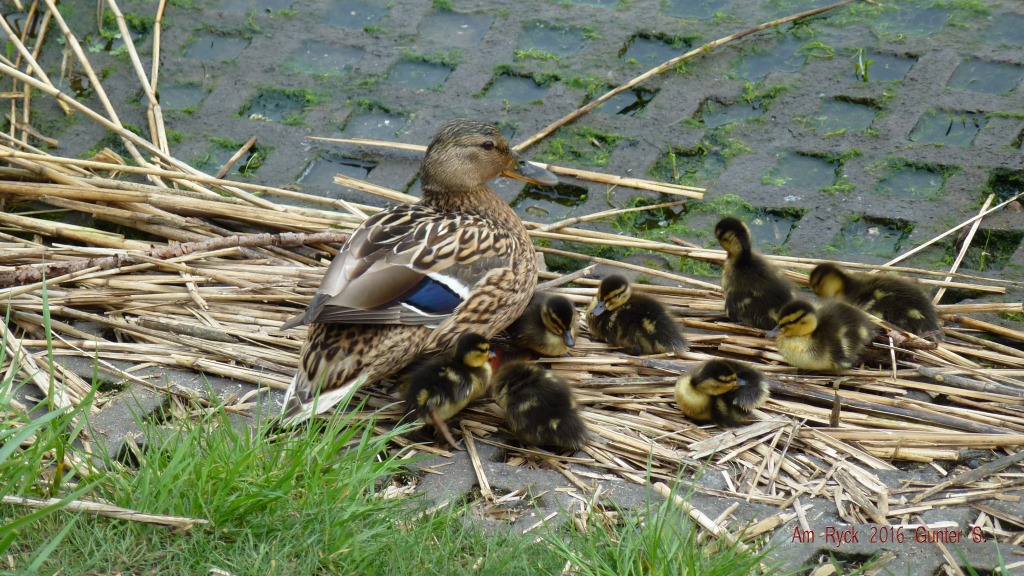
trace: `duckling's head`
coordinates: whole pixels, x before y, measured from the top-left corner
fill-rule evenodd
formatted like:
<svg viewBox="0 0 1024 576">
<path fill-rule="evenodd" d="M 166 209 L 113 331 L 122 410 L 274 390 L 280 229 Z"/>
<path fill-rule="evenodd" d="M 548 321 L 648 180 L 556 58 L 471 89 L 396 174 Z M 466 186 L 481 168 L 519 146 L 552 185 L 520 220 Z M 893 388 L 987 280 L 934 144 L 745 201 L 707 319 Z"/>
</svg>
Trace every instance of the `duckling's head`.
<svg viewBox="0 0 1024 576">
<path fill-rule="evenodd" d="M 576 309 L 569 299 L 560 295 L 556 295 L 548 297 L 541 310 L 541 318 L 544 325 L 549 332 L 560 337 L 566 345 L 571 347 L 575 345 L 573 330 L 576 320 Z"/>
<path fill-rule="evenodd" d="M 779 334 L 790 337 L 805 336 L 809 335 L 816 329 L 818 321 L 815 307 L 811 303 L 801 300 L 793 300 L 779 310 L 778 326 L 767 334 L 773 336 Z"/>
<path fill-rule="evenodd" d="M 427 148 L 421 169 L 421 177 L 424 201 L 429 203 L 431 194 L 469 191 L 477 188 L 489 180 L 501 175 L 540 185 L 549 186 L 559 183 L 555 175 L 528 162 L 520 160 L 500 131 L 491 124 L 458 118 L 443 125 Z"/>
<path fill-rule="evenodd" d="M 697 392 L 710 396 L 717 396 L 728 392 L 747 384 L 746 380 L 742 378 L 731 363 L 721 360 L 711 360 L 702 365 L 692 378 L 692 385 Z"/>
<path fill-rule="evenodd" d="M 849 280 L 847 273 L 837 265 L 830 263 L 825 263 L 817 266 L 813 269 L 809 277 L 809 284 L 811 288 L 818 296 L 826 298 L 835 297 L 843 292 Z"/>
<path fill-rule="evenodd" d="M 455 357 L 465 365 L 472 368 L 478 368 L 487 364 L 492 354 L 490 343 L 486 338 L 479 334 L 474 332 L 469 332 L 461 335 L 456 344 L 456 348 Z"/>
<path fill-rule="evenodd" d="M 718 222 L 715 229 L 715 235 L 717 239 L 730 258 L 735 258 L 745 253 L 749 253 L 751 249 L 751 236 L 747 225 L 737 218 L 733 217 L 726 217 Z"/>
<path fill-rule="evenodd" d="M 611 311 L 625 304 L 631 298 L 631 288 L 629 282 L 625 277 L 616 274 L 607 277 L 602 280 L 595 298 L 591 305 L 590 312 L 593 316 L 598 316 L 607 311 Z"/>
</svg>

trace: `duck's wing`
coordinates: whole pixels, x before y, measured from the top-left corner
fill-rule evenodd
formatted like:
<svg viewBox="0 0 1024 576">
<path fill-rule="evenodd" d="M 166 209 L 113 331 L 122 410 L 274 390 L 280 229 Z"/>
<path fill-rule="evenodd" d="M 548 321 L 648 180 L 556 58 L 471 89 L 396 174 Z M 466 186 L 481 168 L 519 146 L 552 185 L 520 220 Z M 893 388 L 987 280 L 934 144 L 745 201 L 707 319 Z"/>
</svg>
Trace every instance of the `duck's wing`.
<svg viewBox="0 0 1024 576">
<path fill-rule="evenodd" d="M 449 316 L 469 295 L 473 287 L 491 270 L 507 264 L 512 244 L 510 235 L 475 215 L 443 213 L 421 205 L 402 205 L 373 216 L 355 231 L 332 262 L 307 310 L 284 324 L 281 329 L 312 323 L 349 323 L 404 324 L 435 326 Z"/>
</svg>

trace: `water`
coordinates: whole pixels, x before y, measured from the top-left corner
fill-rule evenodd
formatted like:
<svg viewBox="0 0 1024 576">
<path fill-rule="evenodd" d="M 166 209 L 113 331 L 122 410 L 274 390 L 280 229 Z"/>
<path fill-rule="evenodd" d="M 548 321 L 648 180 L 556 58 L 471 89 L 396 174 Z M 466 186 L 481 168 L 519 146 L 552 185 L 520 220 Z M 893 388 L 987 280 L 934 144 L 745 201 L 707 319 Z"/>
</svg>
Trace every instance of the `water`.
<svg viewBox="0 0 1024 576">
<path fill-rule="evenodd" d="M 663 8 L 663 13 L 669 16 L 680 18 L 703 20 L 709 20 L 714 18 L 715 14 L 729 12 L 731 8 L 729 0 L 668 0 L 662 4 Z"/>
<path fill-rule="evenodd" d="M 380 109 L 369 109 L 353 113 L 346 123 L 343 132 L 347 137 L 386 140 L 394 139 L 406 123 L 406 118 Z"/>
<path fill-rule="evenodd" d="M 447 48 L 467 48 L 477 46 L 491 26 L 493 21 L 491 16 L 483 14 L 468 14 L 453 12 L 436 12 L 429 15 L 421 21 L 418 31 L 422 38 L 442 44 Z"/>
<path fill-rule="evenodd" d="M 964 61 L 957 68 L 947 85 L 951 89 L 997 94 L 1012 92 L 1024 77 L 1024 67 L 1016 64 L 975 60 Z"/>
<path fill-rule="evenodd" d="M 999 202 L 1006 201 L 1024 191 L 1024 170 L 1013 170 L 1005 168 L 996 168 L 991 174 L 988 180 L 988 186 L 997 197 Z"/>
<path fill-rule="evenodd" d="M 910 137 L 911 141 L 923 144 L 928 143 L 935 143 L 966 148 L 970 147 L 975 137 L 986 124 L 985 114 L 970 112 L 944 112 L 934 109 L 928 109 L 921 117 L 911 132 Z"/>
<path fill-rule="evenodd" d="M 772 184 L 794 188 L 799 188 L 811 190 L 820 190 L 832 186 L 836 180 L 836 171 L 839 162 L 831 162 L 818 158 L 796 153 L 782 153 L 774 168 L 770 171 L 769 176 Z"/>
<path fill-rule="evenodd" d="M 620 58 L 627 62 L 634 62 L 643 69 L 651 69 L 679 56 L 690 49 L 689 43 L 681 43 L 677 47 L 668 41 L 639 35 L 635 35 L 628 41 L 624 50 L 620 52 Z"/>
<path fill-rule="evenodd" d="M 231 36 L 207 31 L 203 31 L 196 34 L 192 42 L 186 49 L 183 57 L 194 60 L 208 62 L 220 62 L 236 60 L 250 43 L 249 39 L 239 36 Z"/>
<path fill-rule="evenodd" d="M 981 36 L 986 42 L 997 45 L 1024 46 L 1024 34 L 1020 34 L 1024 27 L 1024 14 L 1002 14 L 999 19 L 994 19 L 988 28 Z"/>
<path fill-rule="evenodd" d="M 328 3 L 328 8 L 324 15 L 323 21 L 327 24 L 343 28 L 362 29 L 375 24 L 388 13 L 389 9 L 383 4 L 364 2 L 357 0 L 342 0 Z"/>
<path fill-rule="evenodd" d="M 707 128 L 712 129 L 728 124 L 756 117 L 763 116 L 764 112 L 761 107 L 762 99 L 755 99 L 752 103 L 741 100 L 731 104 L 724 104 L 716 100 L 708 99 L 703 102 L 696 115 L 696 119 L 702 122 Z"/>
<path fill-rule="evenodd" d="M 301 116 L 306 107 L 306 101 L 301 94 L 284 92 L 275 90 L 263 90 L 243 106 L 239 112 L 241 116 L 255 119 L 282 122 L 301 120 Z"/>
<path fill-rule="evenodd" d="M 824 134 L 845 130 L 847 132 L 861 132 L 868 128 L 873 121 L 878 109 L 873 107 L 833 98 L 823 100 L 817 117 L 818 131 Z"/>
<path fill-rule="evenodd" d="M 907 166 L 903 166 L 881 180 L 876 187 L 876 192 L 881 195 L 926 200 L 934 200 L 940 196 L 944 180 L 942 174 L 931 170 Z"/>
<path fill-rule="evenodd" d="M 562 183 L 552 187 L 542 187 L 527 185 L 516 199 L 512 202 L 512 206 L 520 216 L 526 219 L 548 223 L 555 222 L 566 218 L 575 213 L 575 208 L 583 204 L 587 200 L 588 192 L 586 188 Z"/>
<path fill-rule="evenodd" d="M 898 254 L 903 243 L 911 233 L 913 227 L 903 221 L 887 220 L 861 217 L 850 221 L 843 226 L 833 243 L 833 247 L 839 251 L 840 255 L 869 255 L 884 258 L 890 258 Z"/>
<path fill-rule="evenodd" d="M 205 98 L 207 94 L 206 90 L 200 85 L 187 85 L 179 84 L 159 88 L 158 97 L 161 107 L 165 111 L 178 111 L 197 108 Z M 140 101 L 142 106 L 148 106 L 148 98 L 144 94 Z"/>
<path fill-rule="evenodd" d="M 776 247 L 781 247 L 787 242 L 792 232 L 802 218 L 803 212 L 796 214 L 792 212 L 779 212 L 768 210 L 759 210 L 755 215 L 745 220 L 751 232 L 751 237 L 754 245 L 761 247 L 767 246 Z"/>
<path fill-rule="evenodd" d="M 395 64 L 388 73 L 385 83 L 392 85 L 410 89 L 429 89 L 442 85 L 453 69 L 447 65 L 416 60 L 404 60 Z"/>
<path fill-rule="evenodd" d="M 740 57 L 736 65 L 736 75 L 743 79 L 752 82 L 763 80 L 770 72 L 799 72 L 805 64 L 807 58 L 798 51 L 806 42 L 789 35 L 785 36 L 777 37 L 773 44 L 763 51 L 753 53 Z"/>
<path fill-rule="evenodd" d="M 498 76 L 486 90 L 485 97 L 489 99 L 506 100 L 511 103 L 526 103 L 540 101 L 548 91 L 550 87 L 538 85 L 532 78 L 505 73 Z"/>
<path fill-rule="evenodd" d="M 635 116 L 643 110 L 653 99 L 658 92 L 641 87 L 636 87 L 629 90 L 625 91 L 616 95 L 596 108 L 596 110 L 607 114 L 616 115 L 620 115 Z"/>
<path fill-rule="evenodd" d="M 517 50 L 523 50 L 536 49 L 554 54 L 560 57 L 566 57 L 576 54 L 583 46 L 585 39 L 585 32 L 582 28 L 556 26 L 543 22 L 535 22 L 524 25 L 518 39 Z"/>
<path fill-rule="evenodd" d="M 889 54 L 870 51 L 863 58 L 872 62 L 868 67 L 868 81 L 901 81 L 917 61 L 917 57 L 899 56 Z"/>
<path fill-rule="evenodd" d="M 719 153 L 703 149 L 667 152 L 660 157 L 652 170 L 652 176 L 656 179 L 677 184 L 696 186 L 706 186 L 713 183 L 724 172 L 727 162 Z"/>
<path fill-rule="evenodd" d="M 375 162 L 368 161 L 337 155 L 325 155 L 309 162 L 297 179 L 308 191 L 333 198 L 339 198 L 341 187 L 334 183 L 334 176 L 340 173 L 352 177 L 365 180 L 377 165 Z M 308 190 L 311 188 L 319 189 L 317 191 Z"/>
<path fill-rule="evenodd" d="M 364 52 L 362 48 L 339 46 L 320 41 L 306 39 L 302 44 L 286 61 L 286 65 L 298 72 L 313 74 L 341 74 L 349 71 L 362 59 Z"/>
</svg>

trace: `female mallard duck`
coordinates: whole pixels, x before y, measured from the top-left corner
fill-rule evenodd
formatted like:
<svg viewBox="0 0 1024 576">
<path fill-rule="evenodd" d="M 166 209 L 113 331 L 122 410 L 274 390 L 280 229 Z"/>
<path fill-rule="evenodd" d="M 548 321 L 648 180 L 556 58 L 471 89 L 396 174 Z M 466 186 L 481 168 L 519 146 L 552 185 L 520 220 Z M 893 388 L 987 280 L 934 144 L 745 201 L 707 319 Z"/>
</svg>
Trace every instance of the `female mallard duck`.
<svg viewBox="0 0 1024 576">
<path fill-rule="evenodd" d="M 779 352 L 790 365 L 803 369 L 829 372 L 847 369 L 853 366 L 874 336 L 875 326 L 863 311 L 840 301 L 827 302 L 817 309 L 811 303 L 801 300 L 794 300 L 780 309 L 778 326 L 770 332 L 769 336 L 777 335 L 776 345 Z"/>
<path fill-rule="evenodd" d="M 564 296 L 540 293 L 535 293 L 523 314 L 506 329 L 514 345 L 548 356 L 560 356 L 566 354 L 571 347 L 575 345 L 575 338 L 577 327 L 576 309 L 570 300 Z"/>
<path fill-rule="evenodd" d="M 612 275 L 603 279 L 588 309 L 586 318 L 591 337 L 622 348 L 629 354 L 635 355 L 664 353 L 668 352 L 681 353 L 688 349 L 688 343 L 678 327 L 661 303 L 649 296 L 633 293 L 630 284 L 622 275 Z"/>
<path fill-rule="evenodd" d="M 489 342 L 480 334 L 468 332 L 458 338 L 453 355 L 444 354 L 432 357 L 413 367 L 408 374 L 408 381 L 405 391 L 405 413 L 413 415 L 423 422 L 433 424 L 453 448 L 457 445 L 445 422 L 483 394 L 488 388 L 492 372 L 489 360 L 492 354 Z"/>
<path fill-rule="evenodd" d="M 752 249 L 750 231 L 742 221 L 733 217 L 726 217 L 719 221 L 715 229 L 715 236 L 727 253 L 727 258 L 722 273 L 722 287 L 727 315 L 732 321 L 765 330 L 775 327 L 779 309 L 792 299 L 793 285 L 782 276 L 780 272 L 763 257 Z"/>
<path fill-rule="evenodd" d="M 490 124 L 457 119 L 444 125 L 430 143 L 421 166 L 422 197 L 419 203 L 395 206 L 372 216 L 353 232 L 329 267 L 306 312 L 283 324 L 282 329 L 312 324 L 300 352 L 299 368 L 285 396 L 284 421 L 294 423 L 328 410 L 361 384 L 381 380 L 406 366 L 418 353 L 449 348 L 459 334 L 472 331 L 489 338 L 503 329 L 522 313 L 534 292 L 537 276 L 535 253 L 520 218 L 499 196 L 483 184 L 500 174 L 544 186 L 558 182 L 554 175 L 518 159 L 499 130 Z"/>
<path fill-rule="evenodd" d="M 839 298 L 914 334 L 930 338 L 941 339 L 941 326 L 936 308 L 914 281 L 887 274 L 850 273 L 835 264 L 825 263 L 813 268 L 809 278 L 810 287 L 817 295 L 826 298 Z"/>
<path fill-rule="evenodd" d="M 494 396 L 496 401 L 505 411 L 508 424 L 512 432 L 525 441 L 538 446 L 552 446 L 563 449 L 580 450 L 590 437 L 580 416 L 570 388 L 567 382 L 539 365 L 520 361 L 516 361 L 502 366 L 495 375 L 494 386 Z"/>
<path fill-rule="evenodd" d="M 747 419 L 752 411 L 760 407 L 767 401 L 769 394 L 769 387 L 759 372 L 747 364 L 735 360 L 715 359 L 697 365 L 688 373 L 680 377 L 675 384 L 675 396 L 677 404 L 684 414 L 695 421 L 710 421 L 721 426 L 737 426 Z"/>
</svg>

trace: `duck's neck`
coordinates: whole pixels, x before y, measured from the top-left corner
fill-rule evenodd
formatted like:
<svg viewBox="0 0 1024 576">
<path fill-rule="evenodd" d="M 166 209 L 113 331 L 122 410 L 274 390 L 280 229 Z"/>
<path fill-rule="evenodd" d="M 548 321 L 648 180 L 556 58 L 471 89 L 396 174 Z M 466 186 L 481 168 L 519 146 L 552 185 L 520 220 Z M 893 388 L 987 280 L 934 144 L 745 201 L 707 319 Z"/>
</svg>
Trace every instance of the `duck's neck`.
<svg viewBox="0 0 1024 576">
<path fill-rule="evenodd" d="M 466 213 L 476 214 L 496 222 L 509 229 L 523 229 L 522 221 L 512 208 L 494 192 L 485 186 L 481 185 L 471 189 L 454 192 L 450 190 L 439 191 L 427 186 L 422 189 L 421 205 L 422 204 L 443 212 Z"/>
</svg>

